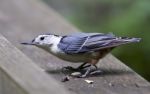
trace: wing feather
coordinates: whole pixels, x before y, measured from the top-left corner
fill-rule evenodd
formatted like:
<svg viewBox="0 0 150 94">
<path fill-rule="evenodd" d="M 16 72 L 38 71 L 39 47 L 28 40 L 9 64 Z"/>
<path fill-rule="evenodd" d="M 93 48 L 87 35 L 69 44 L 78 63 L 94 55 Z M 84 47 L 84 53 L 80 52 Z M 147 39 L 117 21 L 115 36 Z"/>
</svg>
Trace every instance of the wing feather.
<svg viewBox="0 0 150 94">
<path fill-rule="evenodd" d="M 99 33 L 76 33 L 78 34 L 74 34 L 66 36 L 63 37 L 58 45 L 58 47 L 66 53 L 72 54 L 79 53 L 83 53 L 91 51 L 96 51 L 102 49 L 114 47 L 124 44 L 131 42 L 135 42 L 133 41 L 132 41 L 127 38 L 116 37 L 111 33 L 107 34 Z"/>
</svg>

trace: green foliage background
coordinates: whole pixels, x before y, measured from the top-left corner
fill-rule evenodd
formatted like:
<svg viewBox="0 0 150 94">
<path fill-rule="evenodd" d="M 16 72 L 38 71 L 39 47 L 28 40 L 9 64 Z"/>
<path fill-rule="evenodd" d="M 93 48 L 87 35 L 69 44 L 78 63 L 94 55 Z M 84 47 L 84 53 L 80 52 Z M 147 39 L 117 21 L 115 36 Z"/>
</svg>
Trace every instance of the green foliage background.
<svg viewBox="0 0 150 94">
<path fill-rule="evenodd" d="M 63 16 L 76 26 L 83 31 L 88 32 L 101 32 L 105 33 L 112 32 L 117 35 L 120 36 L 141 37 L 142 41 L 141 42 L 136 44 L 132 44 L 120 47 L 114 50 L 113 51 L 112 53 L 122 61 L 132 68 L 134 70 L 143 76 L 150 81 L 150 29 L 150 0 L 42 0 L 44 1 L 56 10 L 60 12 Z"/>
</svg>

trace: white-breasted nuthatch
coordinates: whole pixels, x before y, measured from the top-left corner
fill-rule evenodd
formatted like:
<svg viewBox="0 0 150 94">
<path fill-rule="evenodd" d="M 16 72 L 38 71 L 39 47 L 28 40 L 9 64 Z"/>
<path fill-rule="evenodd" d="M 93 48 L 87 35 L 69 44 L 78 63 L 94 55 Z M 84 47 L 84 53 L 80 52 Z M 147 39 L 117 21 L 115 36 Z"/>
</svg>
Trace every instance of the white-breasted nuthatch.
<svg viewBox="0 0 150 94">
<path fill-rule="evenodd" d="M 137 38 L 121 37 L 116 37 L 115 35 L 108 33 L 110 34 L 98 33 L 77 33 L 69 35 L 63 36 L 62 36 L 50 34 L 40 35 L 35 38 L 30 42 L 23 43 L 21 44 L 30 45 L 34 45 L 45 50 L 50 53 L 61 59 L 72 62 L 85 62 L 79 66 L 76 70 L 80 70 L 85 68 L 88 67 L 88 68 L 84 74 L 80 77 L 86 77 L 90 72 L 91 66 L 95 66 L 95 68 L 97 68 L 96 66 L 97 62 L 101 59 L 107 54 L 114 48 L 121 45 L 129 43 L 138 42 L 142 39 L 141 38 Z M 68 67 L 66 68 L 70 69 L 74 69 L 76 68 Z M 90 65 L 85 65 L 88 64 Z"/>
</svg>

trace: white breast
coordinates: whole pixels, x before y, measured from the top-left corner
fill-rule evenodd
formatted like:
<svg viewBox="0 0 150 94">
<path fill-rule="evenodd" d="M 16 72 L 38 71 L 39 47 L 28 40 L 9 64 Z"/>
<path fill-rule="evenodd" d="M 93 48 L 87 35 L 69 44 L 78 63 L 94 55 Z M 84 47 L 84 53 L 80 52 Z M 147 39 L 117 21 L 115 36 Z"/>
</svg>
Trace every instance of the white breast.
<svg viewBox="0 0 150 94">
<path fill-rule="evenodd" d="M 89 62 L 93 57 L 91 53 L 75 54 L 67 54 L 62 51 L 62 50 L 57 47 L 57 45 L 53 45 L 50 49 L 50 53 L 61 59 L 75 63 L 85 62 Z"/>
</svg>

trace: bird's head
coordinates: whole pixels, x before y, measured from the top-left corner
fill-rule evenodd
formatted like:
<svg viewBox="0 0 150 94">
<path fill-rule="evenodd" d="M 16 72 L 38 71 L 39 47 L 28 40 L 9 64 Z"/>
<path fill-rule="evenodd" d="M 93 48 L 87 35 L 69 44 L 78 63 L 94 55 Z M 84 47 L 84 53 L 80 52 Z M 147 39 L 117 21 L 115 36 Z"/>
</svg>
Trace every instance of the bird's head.
<svg viewBox="0 0 150 94">
<path fill-rule="evenodd" d="M 57 39 L 59 39 L 60 36 L 56 35 L 48 34 L 44 34 L 46 35 L 40 35 L 35 38 L 30 42 L 25 42 L 20 44 L 29 45 L 34 45 L 38 47 L 47 47 L 48 46 L 49 47 L 56 43 Z"/>
</svg>

